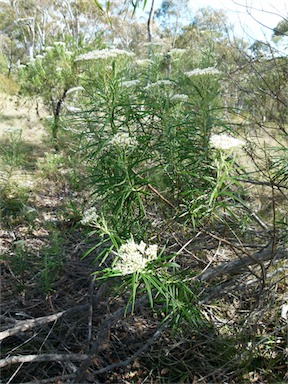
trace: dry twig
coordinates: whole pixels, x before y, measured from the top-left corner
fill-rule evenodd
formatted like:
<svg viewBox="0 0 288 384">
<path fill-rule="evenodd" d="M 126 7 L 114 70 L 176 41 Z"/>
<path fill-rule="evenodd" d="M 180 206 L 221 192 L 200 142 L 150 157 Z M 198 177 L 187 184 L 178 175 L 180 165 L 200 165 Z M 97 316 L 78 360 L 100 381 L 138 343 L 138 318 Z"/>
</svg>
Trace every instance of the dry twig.
<svg viewBox="0 0 288 384">
<path fill-rule="evenodd" d="M 0 368 L 13 364 L 22 363 L 40 362 L 57 361 L 82 361 L 86 360 L 89 356 L 85 354 L 60 354 L 56 353 L 54 354 L 31 355 L 28 355 L 10 356 L 0 360 Z"/>
<path fill-rule="evenodd" d="M 4 331 L 0 332 L 0 341 L 8 337 L 34 328 L 48 323 L 57 320 L 64 315 L 71 314 L 77 312 L 85 311 L 88 307 L 87 305 L 83 305 L 83 306 L 74 307 L 70 309 L 50 315 L 33 319 L 26 320 L 17 322 L 15 326 Z"/>
</svg>

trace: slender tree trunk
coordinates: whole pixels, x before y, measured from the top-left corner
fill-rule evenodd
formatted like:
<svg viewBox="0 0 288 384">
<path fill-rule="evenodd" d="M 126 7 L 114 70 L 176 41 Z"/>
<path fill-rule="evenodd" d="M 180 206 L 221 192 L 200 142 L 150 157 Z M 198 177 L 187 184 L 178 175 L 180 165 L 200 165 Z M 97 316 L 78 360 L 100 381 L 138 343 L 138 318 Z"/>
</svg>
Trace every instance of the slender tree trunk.
<svg viewBox="0 0 288 384">
<path fill-rule="evenodd" d="M 152 43 L 152 36 L 153 38 L 151 24 L 153 19 L 154 7 L 154 0 L 152 0 L 151 6 L 150 8 L 149 15 L 147 23 L 148 42 L 148 43 Z M 151 44 L 149 44 L 148 49 L 148 59 L 151 59 L 152 53 L 152 49 Z M 149 74 L 151 65 L 149 64 L 148 74 L 147 79 L 147 83 L 148 83 L 150 75 Z"/>
<path fill-rule="evenodd" d="M 59 149 L 58 134 L 60 123 L 60 115 L 61 107 L 65 99 L 68 89 L 65 89 L 61 98 L 58 100 L 54 109 L 54 120 L 52 128 L 52 137 L 55 150 L 58 151 Z"/>
<path fill-rule="evenodd" d="M 153 17 L 154 9 L 154 2 L 156 1 L 152 0 L 151 6 L 150 8 L 149 15 L 147 23 L 148 40 L 149 43 L 153 42 L 152 41 L 152 30 L 151 25 Z"/>
</svg>

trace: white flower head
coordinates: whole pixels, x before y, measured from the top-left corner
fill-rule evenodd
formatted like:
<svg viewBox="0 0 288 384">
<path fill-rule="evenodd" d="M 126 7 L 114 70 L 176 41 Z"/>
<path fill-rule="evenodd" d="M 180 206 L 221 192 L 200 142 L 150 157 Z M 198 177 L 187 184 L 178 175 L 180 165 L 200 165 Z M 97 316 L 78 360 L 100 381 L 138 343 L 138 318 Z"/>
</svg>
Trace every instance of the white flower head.
<svg viewBox="0 0 288 384">
<path fill-rule="evenodd" d="M 38 56 L 37 54 L 35 58 L 39 60 L 43 59 L 45 56 L 40 54 L 38 54 Z"/>
<path fill-rule="evenodd" d="M 114 266 L 114 270 L 120 271 L 122 275 L 133 274 L 131 273 L 140 272 L 144 271 L 149 263 L 153 260 L 157 259 L 157 251 L 158 247 L 156 244 L 148 245 L 142 241 L 138 244 L 134 242 L 134 239 L 131 239 L 121 246 L 117 254 L 119 258 Z"/>
<path fill-rule="evenodd" d="M 123 87 L 124 87 L 128 88 L 133 87 L 139 84 L 140 82 L 140 80 L 134 79 L 136 80 L 124 81 L 119 84 Z"/>
<path fill-rule="evenodd" d="M 67 92 L 66 95 L 67 95 L 74 92 L 83 91 L 85 90 L 85 88 L 81 86 L 77 86 L 77 87 L 70 88 Z"/>
<path fill-rule="evenodd" d="M 79 222 L 83 225 L 89 226 L 98 224 L 99 219 L 99 215 L 98 215 L 95 207 L 91 207 L 84 212 L 82 220 Z"/>
<path fill-rule="evenodd" d="M 226 134 L 213 134 L 210 139 L 210 143 L 211 147 L 222 150 L 230 150 L 234 148 L 241 147 L 245 146 L 245 141 L 238 139 L 232 137 Z"/>
<path fill-rule="evenodd" d="M 213 67 L 209 67 L 202 69 L 198 68 L 194 69 L 194 70 L 183 73 L 188 77 L 198 76 L 207 75 L 217 75 L 221 73 L 217 68 Z"/>
<path fill-rule="evenodd" d="M 174 55 L 173 54 L 177 55 L 181 55 L 185 53 L 186 51 L 187 53 L 187 49 L 185 49 L 175 48 L 171 50 L 170 53 L 170 54 Z"/>
<path fill-rule="evenodd" d="M 188 101 L 189 98 L 188 95 L 184 94 L 175 94 L 171 96 L 170 100 L 172 101 L 179 102 L 183 102 Z"/>
<path fill-rule="evenodd" d="M 108 145 L 114 147 L 125 149 L 131 148 L 129 149 L 134 149 L 138 144 L 137 140 L 129 135 L 128 133 L 123 132 L 119 132 L 113 136 Z"/>
<path fill-rule="evenodd" d="M 69 105 L 65 105 L 66 108 L 69 113 L 77 113 L 82 111 L 82 109 L 80 108 Z"/>
<path fill-rule="evenodd" d="M 149 59 L 139 59 L 135 61 L 135 64 L 139 66 L 146 66 L 154 63 L 153 60 Z"/>
<path fill-rule="evenodd" d="M 100 50 L 94 50 L 80 55 L 74 60 L 77 61 L 84 61 L 91 60 L 106 59 L 115 58 L 119 56 L 124 56 L 133 57 L 135 54 L 132 52 L 124 50 L 116 49 L 104 49 Z"/>
<path fill-rule="evenodd" d="M 29 66 L 34 66 L 35 62 L 35 59 L 34 58 L 30 58 L 26 65 Z"/>
<path fill-rule="evenodd" d="M 159 80 L 153 83 L 148 84 L 148 85 L 143 89 L 148 90 L 152 88 L 157 87 L 170 86 L 175 84 L 172 81 L 163 79 L 164 80 Z"/>
</svg>

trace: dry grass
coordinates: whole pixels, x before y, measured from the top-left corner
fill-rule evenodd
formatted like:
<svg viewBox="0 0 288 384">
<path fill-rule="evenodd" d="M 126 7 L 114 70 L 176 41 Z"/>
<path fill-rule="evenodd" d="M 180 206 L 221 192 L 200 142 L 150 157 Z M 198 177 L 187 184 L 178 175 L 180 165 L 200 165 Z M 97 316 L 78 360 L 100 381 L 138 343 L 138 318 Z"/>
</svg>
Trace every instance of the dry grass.
<svg viewBox="0 0 288 384">
<path fill-rule="evenodd" d="M 5 129 L 10 128 L 17 128 L 22 130 L 22 139 L 35 145 L 41 144 L 46 133 L 41 120 L 47 115 L 43 105 L 39 104 L 39 117 L 37 114 L 35 100 L 31 100 L 15 95 L 8 95 L 0 92 L 0 141 L 5 135 Z"/>
</svg>

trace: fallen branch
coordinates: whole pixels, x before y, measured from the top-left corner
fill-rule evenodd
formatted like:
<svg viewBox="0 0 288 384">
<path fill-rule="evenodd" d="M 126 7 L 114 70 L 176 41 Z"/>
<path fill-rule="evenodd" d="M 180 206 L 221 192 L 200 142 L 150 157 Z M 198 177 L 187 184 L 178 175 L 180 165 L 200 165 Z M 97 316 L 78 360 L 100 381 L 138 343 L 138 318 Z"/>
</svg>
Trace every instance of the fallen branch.
<svg viewBox="0 0 288 384">
<path fill-rule="evenodd" d="M 0 368 L 13 364 L 22 363 L 41 362 L 58 361 L 56 362 L 62 361 L 66 362 L 71 361 L 83 361 L 87 359 L 89 355 L 83 354 L 60 354 L 54 353 L 56 354 L 31 355 L 27 355 L 11 356 L 0 360 Z"/>
<path fill-rule="evenodd" d="M 17 324 L 11 328 L 8 329 L 1 332 L 0 333 L 0 341 L 6 338 L 11 336 L 34 328 L 48 323 L 57 320 L 64 315 L 65 315 L 77 312 L 81 312 L 89 308 L 88 307 L 87 305 L 82 305 L 84 306 L 80 306 L 76 307 L 54 314 L 34 319 L 25 320 L 17 322 Z"/>
<path fill-rule="evenodd" d="M 96 375 L 102 374 L 113 369 L 121 367 L 126 366 L 136 359 L 139 355 L 143 353 L 148 347 L 154 343 L 154 342 L 161 334 L 167 327 L 169 323 L 169 321 L 167 321 L 162 324 L 147 342 L 138 350 L 131 356 L 127 359 L 123 361 L 120 361 L 116 363 L 109 365 L 101 369 L 94 371 L 93 374 Z"/>
<path fill-rule="evenodd" d="M 272 244 L 269 244 L 267 247 L 257 252 L 250 256 L 246 256 L 239 259 L 233 260 L 229 262 L 225 262 L 216 267 L 210 267 L 201 274 L 194 278 L 201 281 L 208 281 L 214 278 L 217 278 L 223 275 L 235 275 L 240 274 L 249 268 L 246 267 L 257 264 L 259 265 L 263 262 L 268 261 L 273 259 L 276 260 L 283 259 L 288 257 L 288 249 L 283 249 L 273 250 Z"/>
<path fill-rule="evenodd" d="M 83 382 L 84 377 L 85 373 L 92 362 L 93 358 L 99 351 L 104 342 L 107 337 L 112 326 L 114 324 L 121 318 L 125 315 L 125 313 L 131 310 L 132 305 L 131 304 L 127 307 L 125 306 L 120 308 L 106 318 L 100 327 L 97 335 L 95 340 L 90 348 L 88 357 L 85 359 L 79 368 L 74 383 L 79 383 Z M 147 297 L 143 297 L 135 301 L 134 309 L 135 309 L 148 301 Z"/>
</svg>

